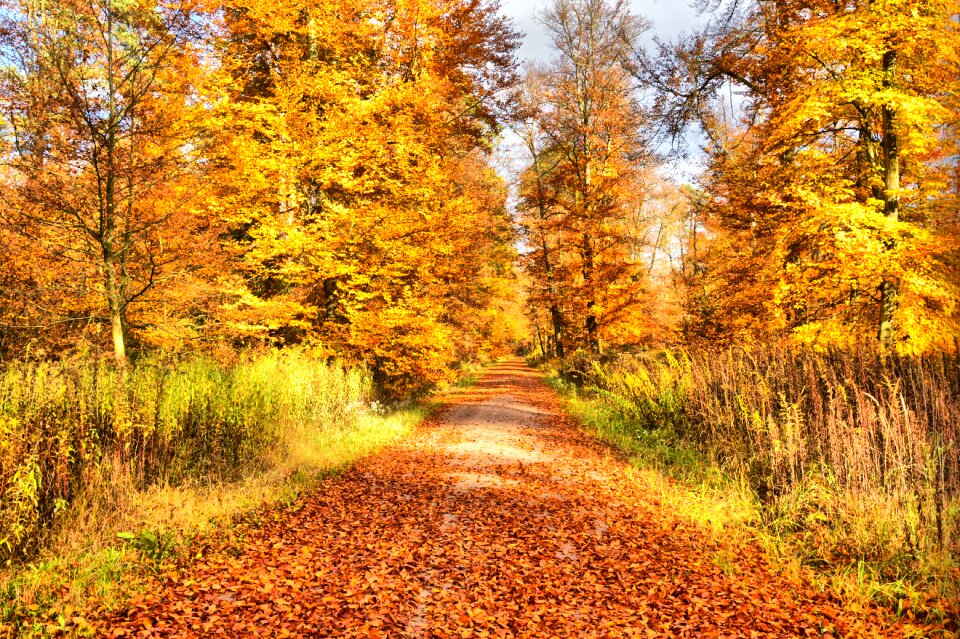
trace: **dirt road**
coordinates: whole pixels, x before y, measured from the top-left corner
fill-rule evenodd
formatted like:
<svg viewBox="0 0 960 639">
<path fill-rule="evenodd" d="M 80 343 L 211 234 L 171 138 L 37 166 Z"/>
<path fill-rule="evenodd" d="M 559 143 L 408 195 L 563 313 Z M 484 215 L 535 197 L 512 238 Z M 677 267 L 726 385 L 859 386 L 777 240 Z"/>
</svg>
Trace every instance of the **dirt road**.
<svg viewBox="0 0 960 639">
<path fill-rule="evenodd" d="M 848 615 L 826 596 L 772 576 L 759 551 L 738 543 L 735 570 L 722 570 L 715 559 L 720 542 L 663 510 L 642 484 L 623 478 L 624 464 L 614 453 L 579 432 L 560 412 L 555 395 L 519 360 L 491 367 L 475 387 L 454 396 L 444 411 L 406 440 L 362 462 L 286 508 L 267 511 L 221 540 L 211 539 L 197 561 L 166 578 L 124 614 L 101 621 L 101 632 L 109 636 L 338 637 L 773 637 L 898 636 L 897 628 L 878 629 L 867 617 Z"/>
</svg>

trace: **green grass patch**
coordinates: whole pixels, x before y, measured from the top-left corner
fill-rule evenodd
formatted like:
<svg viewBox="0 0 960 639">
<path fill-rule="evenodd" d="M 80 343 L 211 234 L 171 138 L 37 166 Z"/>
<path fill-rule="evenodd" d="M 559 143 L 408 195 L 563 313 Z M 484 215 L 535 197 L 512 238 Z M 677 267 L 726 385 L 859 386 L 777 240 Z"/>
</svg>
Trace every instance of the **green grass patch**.
<svg viewBox="0 0 960 639">
<path fill-rule="evenodd" d="M 640 429 L 614 404 L 594 393 L 580 389 L 556 375 L 547 377 L 548 384 L 556 390 L 561 397 L 565 410 L 598 439 L 614 446 L 625 453 L 630 462 L 630 475 L 650 488 L 664 506 L 682 513 L 685 517 L 718 533 L 729 527 L 754 523 L 760 520 L 754 498 L 742 481 L 721 471 L 696 449 L 676 445 L 667 431 Z"/>
</svg>

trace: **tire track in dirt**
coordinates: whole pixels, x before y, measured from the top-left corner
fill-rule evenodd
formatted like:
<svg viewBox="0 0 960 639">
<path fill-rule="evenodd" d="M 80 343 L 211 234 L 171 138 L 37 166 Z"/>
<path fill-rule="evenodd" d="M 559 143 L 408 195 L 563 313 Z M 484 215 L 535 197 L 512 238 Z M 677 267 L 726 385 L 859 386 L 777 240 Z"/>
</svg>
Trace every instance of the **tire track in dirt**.
<svg viewBox="0 0 960 639">
<path fill-rule="evenodd" d="M 475 387 L 453 395 L 445 409 L 406 440 L 363 461 L 286 508 L 262 511 L 199 548 L 200 558 L 170 574 L 126 610 L 98 622 L 99 633 L 114 637 L 537 637 L 758 637 L 903 636 L 902 627 L 884 624 L 877 610 L 850 614 L 827 595 L 775 576 L 757 548 L 737 543 L 739 574 L 732 578 L 710 559 L 719 546 L 699 529 L 666 512 L 640 485 L 623 479 L 624 461 L 583 434 L 560 412 L 556 397 L 519 359 L 490 368 Z"/>
</svg>

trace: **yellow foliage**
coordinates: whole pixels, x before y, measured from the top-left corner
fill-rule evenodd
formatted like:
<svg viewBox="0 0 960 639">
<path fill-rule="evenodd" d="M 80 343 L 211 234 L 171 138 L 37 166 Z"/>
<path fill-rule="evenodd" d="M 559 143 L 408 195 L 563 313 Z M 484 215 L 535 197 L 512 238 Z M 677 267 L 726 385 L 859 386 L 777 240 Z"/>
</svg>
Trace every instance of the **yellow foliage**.
<svg viewBox="0 0 960 639">
<path fill-rule="evenodd" d="M 226 223 L 234 229 L 234 249 L 240 261 L 239 286 L 224 318 L 235 336 L 254 332 L 277 341 L 313 341 L 346 360 L 368 364 L 388 391 L 398 396 L 444 379 L 455 360 L 474 357 L 489 346 L 477 334 L 478 312 L 510 292 L 512 250 L 503 183 L 489 167 L 486 156 L 493 121 L 472 106 L 486 78 L 469 76 L 470 55 L 492 63 L 487 73 L 504 73 L 494 59 L 512 46 L 510 33 L 499 31 L 500 18 L 471 3 L 442 3 L 437 1 L 285 3 L 265 9 L 255 2 L 231 2 L 224 11 L 222 129 L 225 172 L 222 179 Z M 456 12 L 467 12 L 473 21 L 465 32 L 447 21 Z M 473 49 L 461 49 L 461 38 L 476 38 Z"/>
</svg>

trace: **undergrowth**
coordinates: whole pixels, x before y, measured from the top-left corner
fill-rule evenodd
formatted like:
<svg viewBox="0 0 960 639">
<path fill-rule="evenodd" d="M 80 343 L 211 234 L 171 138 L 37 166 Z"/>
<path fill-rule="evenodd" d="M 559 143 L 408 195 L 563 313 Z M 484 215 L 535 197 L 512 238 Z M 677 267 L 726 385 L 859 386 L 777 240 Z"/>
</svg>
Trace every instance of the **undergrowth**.
<svg viewBox="0 0 960 639">
<path fill-rule="evenodd" d="M 960 589 L 960 473 L 957 463 L 960 421 L 960 361 L 947 355 L 919 360 L 873 358 L 869 355 L 730 351 L 724 355 L 672 352 L 619 357 L 598 364 L 581 357 L 555 363 L 550 381 L 564 399 L 568 411 L 600 437 L 628 454 L 634 472 L 657 491 L 665 506 L 719 532 L 730 528 L 748 530 L 784 568 L 814 575 L 823 586 L 839 592 L 850 602 L 874 601 L 902 615 L 955 618 Z"/>
<path fill-rule="evenodd" d="M 55 362 L 18 362 L 0 369 L 0 626 L 0 636 L 83 635 L 88 629 L 85 616 L 92 606 L 113 608 L 138 588 L 137 574 L 161 571 L 178 558 L 196 536 L 227 524 L 232 518 L 266 503 L 288 502 L 326 476 L 383 446 L 408 430 L 431 409 L 424 403 L 388 410 L 375 401 L 369 375 L 364 370 L 348 370 L 300 352 L 269 352 L 245 355 L 228 364 L 199 357 L 183 361 L 142 360 L 126 371 L 118 371 L 107 363 L 83 359 Z"/>
</svg>

